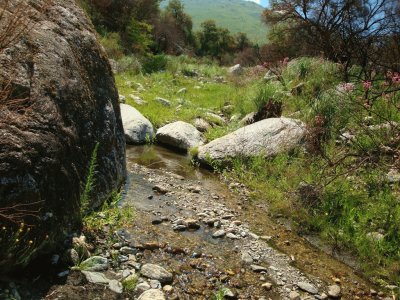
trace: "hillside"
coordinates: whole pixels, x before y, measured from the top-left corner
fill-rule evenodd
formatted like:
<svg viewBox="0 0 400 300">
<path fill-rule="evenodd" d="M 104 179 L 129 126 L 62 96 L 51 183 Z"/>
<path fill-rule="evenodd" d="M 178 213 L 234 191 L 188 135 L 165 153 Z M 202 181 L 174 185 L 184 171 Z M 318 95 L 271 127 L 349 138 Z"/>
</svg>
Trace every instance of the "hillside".
<svg viewBox="0 0 400 300">
<path fill-rule="evenodd" d="M 261 23 L 261 16 L 263 9 L 263 7 L 253 2 L 238 0 L 182 0 L 185 6 L 185 11 L 192 16 L 194 25 L 194 30 L 198 30 L 203 20 L 212 19 L 216 20 L 218 25 L 227 28 L 233 33 L 240 32 L 245 32 L 253 41 L 262 43 L 265 42 L 267 30 L 265 25 Z M 167 4 L 169 1 L 163 1 L 162 6 Z"/>
</svg>

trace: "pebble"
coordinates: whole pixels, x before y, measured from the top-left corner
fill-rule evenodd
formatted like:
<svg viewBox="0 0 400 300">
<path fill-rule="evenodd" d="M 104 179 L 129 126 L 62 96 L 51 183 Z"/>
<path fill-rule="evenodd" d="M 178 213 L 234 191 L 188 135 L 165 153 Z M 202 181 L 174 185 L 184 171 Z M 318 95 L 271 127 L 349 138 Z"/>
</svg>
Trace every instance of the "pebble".
<svg viewBox="0 0 400 300">
<path fill-rule="evenodd" d="M 300 299 L 300 295 L 299 293 L 295 291 L 291 291 L 289 295 L 289 299 L 294 300 L 300 300 L 301 298 Z"/>
<path fill-rule="evenodd" d="M 268 291 L 271 290 L 273 285 L 271 285 L 273 284 L 268 282 L 263 284 L 262 283 L 262 287 Z"/>
<path fill-rule="evenodd" d="M 165 194 L 169 192 L 169 189 L 166 187 L 162 185 L 155 185 L 153 188 L 153 190 L 161 194 Z"/>
<path fill-rule="evenodd" d="M 161 290 L 157 289 L 150 289 L 146 291 L 139 296 L 138 300 L 165 300 L 165 298 L 164 294 Z"/>
<path fill-rule="evenodd" d="M 262 266 L 256 265 L 251 265 L 250 267 L 252 271 L 260 273 L 261 272 L 267 272 L 268 270 L 268 269 Z"/>
<path fill-rule="evenodd" d="M 305 282 L 298 282 L 297 285 L 300 289 L 307 292 L 311 294 L 316 294 L 318 293 L 318 289 L 313 285 L 309 283 Z"/>
<path fill-rule="evenodd" d="M 244 263 L 249 264 L 253 263 L 253 259 L 251 255 L 250 256 L 249 252 L 245 251 L 243 252 L 242 253 L 241 258 Z"/>
<path fill-rule="evenodd" d="M 119 281 L 115 280 L 110 280 L 108 286 L 110 290 L 116 293 L 121 294 L 123 291 L 123 287 L 121 283 Z"/>
<path fill-rule="evenodd" d="M 341 287 L 338 285 L 332 285 L 328 287 L 328 293 L 329 297 L 336 299 L 341 297 Z"/>
<path fill-rule="evenodd" d="M 187 228 L 187 226 L 185 225 L 176 225 L 172 227 L 174 231 L 185 231 Z"/>
<path fill-rule="evenodd" d="M 225 236 L 231 239 L 240 239 L 240 237 L 232 233 L 229 233 Z"/>
<path fill-rule="evenodd" d="M 196 230 L 200 229 L 200 225 L 198 221 L 194 219 L 186 219 L 185 223 L 186 223 L 187 228 L 192 230 Z"/>
<path fill-rule="evenodd" d="M 212 236 L 214 238 L 221 238 L 225 236 L 225 231 L 223 230 L 219 230 L 215 232 L 214 233 Z"/>
<path fill-rule="evenodd" d="M 82 271 L 88 281 L 88 282 L 96 284 L 108 284 L 110 280 L 102 273 L 96 272 L 86 271 Z"/>
<path fill-rule="evenodd" d="M 125 246 L 123 247 L 119 250 L 120 252 L 121 253 L 125 255 L 134 254 L 138 253 L 137 252 L 137 250 L 133 248 Z"/>
<path fill-rule="evenodd" d="M 141 271 L 141 275 L 148 278 L 152 279 L 157 280 L 162 283 L 168 283 L 172 282 L 173 278 L 172 274 L 162 267 L 154 264 L 146 264 L 142 266 Z"/>
<path fill-rule="evenodd" d="M 141 294 L 146 291 L 152 288 L 150 286 L 147 282 L 140 282 L 142 283 L 138 283 L 135 289 L 135 291 L 139 294 Z"/>
<path fill-rule="evenodd" d="M 173 287 L 170 285 L 166 285 L 163 287 L 163 291 L 166 293 L 171 293 L 173 291 Z"/>
</svg>

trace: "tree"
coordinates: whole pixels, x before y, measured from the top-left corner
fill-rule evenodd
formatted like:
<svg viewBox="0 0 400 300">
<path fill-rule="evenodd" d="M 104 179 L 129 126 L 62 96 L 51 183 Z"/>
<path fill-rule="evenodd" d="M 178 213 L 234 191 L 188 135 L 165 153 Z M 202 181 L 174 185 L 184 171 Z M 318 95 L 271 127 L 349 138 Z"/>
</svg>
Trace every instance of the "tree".
<svg viewBox="0 0 400 300">
<path fill-rule="evenodd" d="M 198 34 L 199 41 L 199 45 L 198 54 L 204 56 L 210 56 L 216 58 L 220 60 L 224 54 L 230 54 L 234 52 L 236 46 L 235 41 L 228 29 L 224 28 L 217 27 L 217 26 L 214 20 L 207 20 L 201 24 L 202 30 Z"/>
<path fill-rule="evenodd" d="M 334 61 L 344 63 L 345 75 L 350 66 L 354 63 L 358 63 L 366 74 L 372 61 L 375 65 L 379 65 L 382 47 L 386 39 L 399 30 L 399 5 L 397 0 L 273 0 L 270 8 L 265 10 L 263 16 L 265 23 L 273 27 L 272 32 L 279 32 L 288 43 L 300 42 L 308 46 L 302 49 L 305 53 L 313 55 L 321 53 L 326 57 Z"/>
<path fill-rule="evenodd" d="M 194 38 L 192 30 L 193 24 L 192 19 L 184 10 L 184 6 L 180 0 L 171 0 L 165 10 L 161 14 L 159 20 L 155 26 L 155 39 L 158 46 L 158 50 L 173 54 L 179 54 L 185 51 L 186 48 L 189 48 L 194 45 Z"/>
</svg>

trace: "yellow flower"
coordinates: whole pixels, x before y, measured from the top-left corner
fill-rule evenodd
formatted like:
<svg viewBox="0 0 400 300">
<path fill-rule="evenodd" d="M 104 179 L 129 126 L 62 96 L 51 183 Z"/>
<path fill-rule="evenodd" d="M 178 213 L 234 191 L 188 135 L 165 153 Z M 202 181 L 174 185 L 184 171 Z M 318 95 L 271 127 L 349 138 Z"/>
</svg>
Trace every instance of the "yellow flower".
<svg viewBox="0 0 400 300">
<path fill-rule="evenodd" d="M 32 228 L 27 228 L 28 233 L 31 229 Z"/>
<path fill-rule="evenodd" d="M 46 235 L 46 239 L 50 238 L 48 237 L 50 236 Z"/>
<path fill-rule="evenodd" d="M 19 241 L 19 239 L 16 239 L 16 243 L 20 242 Z"/>
<path fill-rule="evenodd" d="M 19 228 L 19 232 L 22 233 L 23 231 L 22 227 L 20 230 Z"/>
<path fill-rule="evenodd" d="M 22 222 L 20 225 L 21 228 L 23 228 L 25 224 Z"/>
<path fill-rule="evenodd" d="M 1 228 L 4 230 L 6 230 L 6 227 L 4 226 Z"/>
<path fill-rule="evenodd" d="M 32 245 L 33 243 L 32 239 L 31 241 L 30 239 L 29 244 Z"/>
</svg>

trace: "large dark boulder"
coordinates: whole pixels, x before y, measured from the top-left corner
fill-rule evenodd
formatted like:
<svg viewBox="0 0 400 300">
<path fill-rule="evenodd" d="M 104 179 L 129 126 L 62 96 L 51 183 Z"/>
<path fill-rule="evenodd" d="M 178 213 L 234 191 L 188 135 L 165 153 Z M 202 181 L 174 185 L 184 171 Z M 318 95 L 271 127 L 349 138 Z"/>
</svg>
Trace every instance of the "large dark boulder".
<svg viewBox="0 0 400 300">
<path fill-rule="evenodd" d="M 92 152 L 97 142 L 99 143 L 94 190 L 92 194 L 92 206 L 100 205 L 113 190 L 121 186 L 126 175 L 125 154 L 125 143 L 117 92 L 111 69 L 104 51 L 96 39 L 96 34 L 90 21 L 73 0 L 52 0 L 43 12 L 41 6 L 44 2 L 40 0 L 28 1 L 11 0 L 6 12 L 0 22 L 0 31 L 17 11 L 19 1 L 26 4 L 27 30 L 6 48 L 0 51 L 0 230 L 0 253 L 0 272 L 8 270 L 14 266 L 25 264 L 39 252 L 48 251 L 65 239 L 66 234 L 80 224 L 80 198 Z M 26 224 L 15 225 L 22 221 Z M 15 232 L 21 226 L 21 232 Z"/>
</svg>

